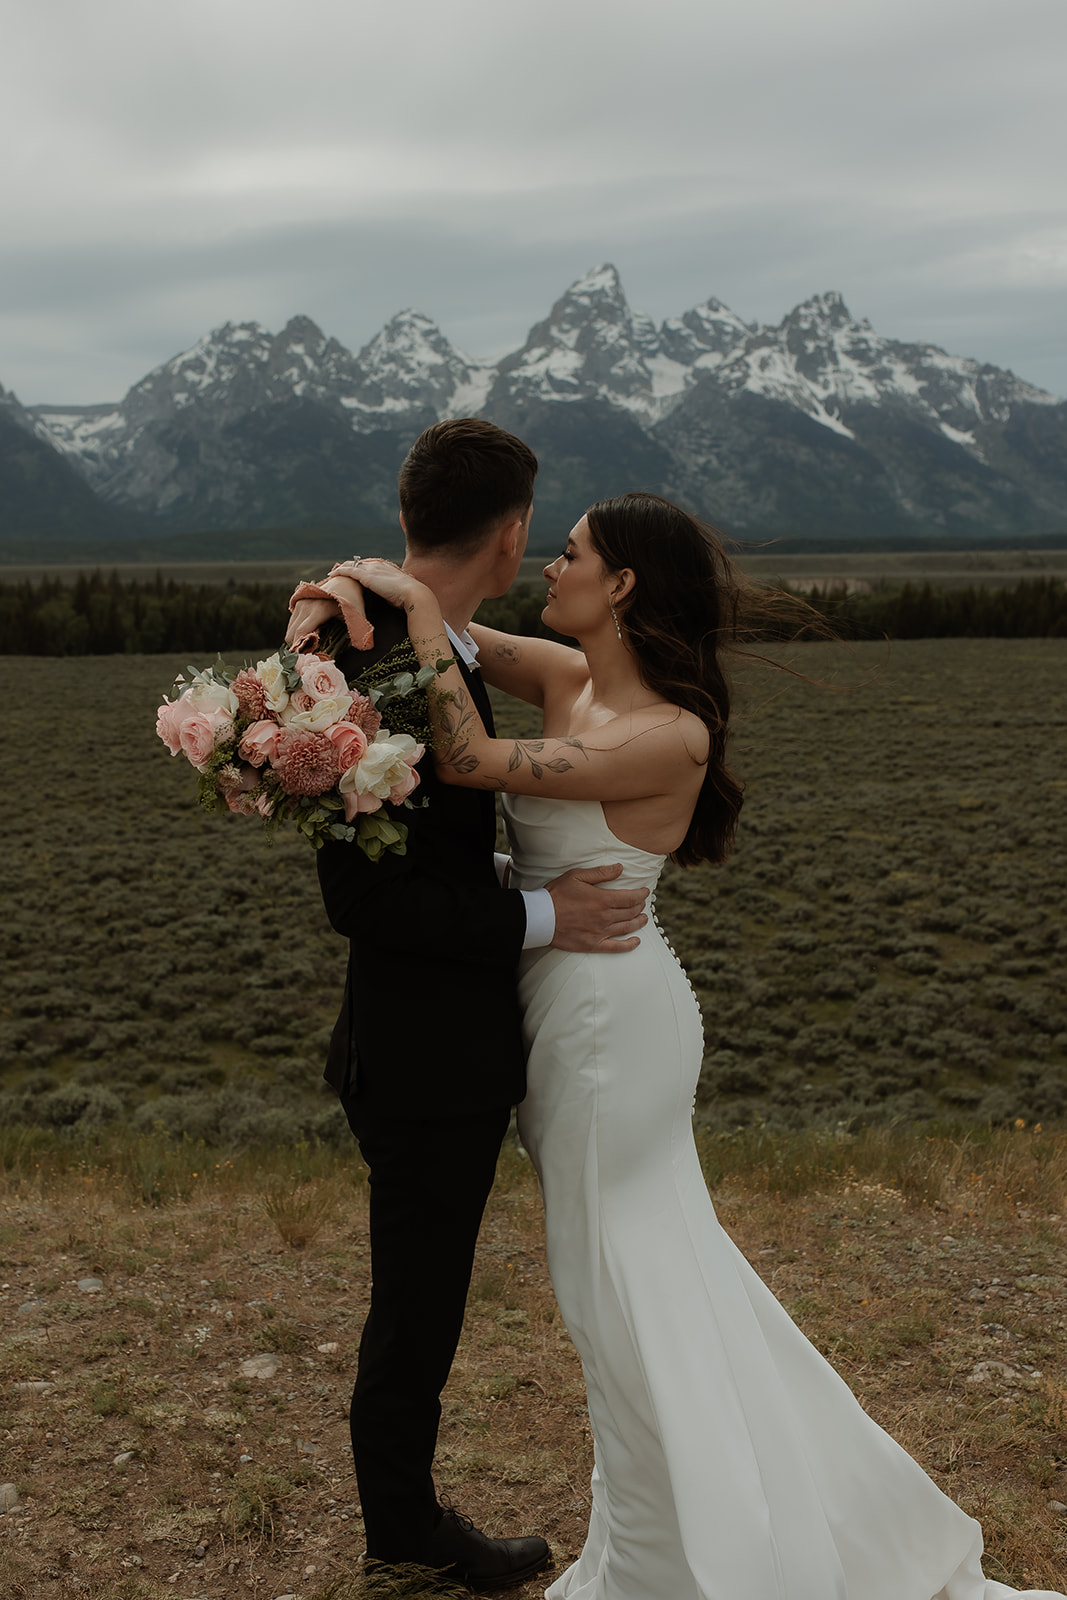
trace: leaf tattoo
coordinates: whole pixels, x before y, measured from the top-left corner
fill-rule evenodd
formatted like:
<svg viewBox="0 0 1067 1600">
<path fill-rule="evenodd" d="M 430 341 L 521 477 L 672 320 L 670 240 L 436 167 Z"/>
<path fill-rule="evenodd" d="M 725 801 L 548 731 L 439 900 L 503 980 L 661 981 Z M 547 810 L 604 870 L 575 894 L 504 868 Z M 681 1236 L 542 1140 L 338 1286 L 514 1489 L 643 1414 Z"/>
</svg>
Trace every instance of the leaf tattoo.
<svg viewBox="0 0 1067 1600">
<path fill-rule="evenodd" d="M 525 759 L 529 760 L 532 776 L 536 779 L 542 779 L 546 771 L 559 774 L 573 769 L 574 763 L 562 755 L 546 761 L 540 761 L 534 758 L 540 756 L 545 749 L 546 741 L 515 741 L 508 759 L 508 772 L 517 771 Z M 588 759 L 587 753 L 580 740 L 567 737 L 552 742 L 566 745 L 575 749 Z"/>
<path fill-rule="evenodd" d="M 483 731 L 480 717 L 467 690 L 459 689 L 438 694 L 433 701 L 437 735 L 435 747 L 438 758 L 460 775 L 469 776 L 479 771 L 483 763 L 475 753 L 477 737 Z M 562 774 L 573 769 L 574 762 L 563 754 L 542 760 L 547 744 L 570 747 L 588 760 L 588 754 L 580 739 L 565 737 L 549 741 L 541 740 L 514 741 L 507 758 L 507 774 L 516 773 L 527 760 L 534 780 L 542 780 L 546 773 Z M 479 781 L 482 787 L 505 791 L 509 788 L 508 778 L 484 772 Z"/>
</svg>

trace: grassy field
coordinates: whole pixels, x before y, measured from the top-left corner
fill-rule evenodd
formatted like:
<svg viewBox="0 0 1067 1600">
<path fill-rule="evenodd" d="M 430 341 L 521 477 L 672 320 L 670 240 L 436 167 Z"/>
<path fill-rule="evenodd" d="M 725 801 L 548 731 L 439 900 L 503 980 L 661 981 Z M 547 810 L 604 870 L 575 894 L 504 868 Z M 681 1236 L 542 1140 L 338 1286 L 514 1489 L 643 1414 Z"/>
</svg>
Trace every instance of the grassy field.
<svg viewBox="0 0 1067 1600">
<path fill-rule="evenodd" d="M 0 1188 L 0 1479 L 13 1484 L 19 1499 L 0 1520 L 0 1590 L 8 1600 L 76 1593 L 88 1600 L 229 1600 L 241 1596 L 360 1600 L 362 1531 L 348 1445 L 347 1404 L 368 1290 L 365 1177 L 353 1154 L 306 1147 L 221 1158 L 201 1148 L 111 1133 L 93 1144 L 7 1132 Z M 866 1408 L 985 1529 L 987 1575 L 1020 1587 L 1061 1588 L 1067 1564 L 1067 1283 L 1064 1252 L 1067 1136 L 1019 1130 L 946 1138 L 874 1130 L 862 1134 L 706 1136 L 705 1165 L 722 1222 L 816 1345 L 833 1361 Z M 491 1532 L 542 1531 L 560 1567 L 579 1551 L 587 1517 L 591 1452 L 580 1367 L 549 1295 L 536 1184 L 520 1150 L 506 1147 L 479 1249 L 463 1344 L 446 1394 L 437 1468 L 441 1489 Z"/>
<path fill-rule="evenodd" d="M 1064 956 L 1067 641 L 930 640 L 887 645 L 799 646 L 790 658 L 819 685 L 753 666 L 741 672 L 733 762 L 749 784 L 737 851 L 726 867 L 666 871 L 658 908 L 704 1004 L 708 1051 L 699 1104 L 703 1122 L 724 1127 L 952 1117 L 1051 1124 L 1067 1114 L 1067 1003 Z M 284 835 L 270 848 L 253 821 L 198 812 L 188 763 L 170 758 L 153 733 L 154 708 L 180 662 L 161 657 L 8 659 L 3 759 L 14 775 L 0 877 L 0 1118 L 46 1127 L 86 1128 L 132 1118 L 138 1127 L 238 1144 L 295 1132 L 328 1141 L 348 1138 L 334 1101 L 317 1084 L 341 989 L 346 949 L 324 920 L 310 849 Z M 502 707 L 504 730 L 531 729 L 526 710 Z"/>
</svg>

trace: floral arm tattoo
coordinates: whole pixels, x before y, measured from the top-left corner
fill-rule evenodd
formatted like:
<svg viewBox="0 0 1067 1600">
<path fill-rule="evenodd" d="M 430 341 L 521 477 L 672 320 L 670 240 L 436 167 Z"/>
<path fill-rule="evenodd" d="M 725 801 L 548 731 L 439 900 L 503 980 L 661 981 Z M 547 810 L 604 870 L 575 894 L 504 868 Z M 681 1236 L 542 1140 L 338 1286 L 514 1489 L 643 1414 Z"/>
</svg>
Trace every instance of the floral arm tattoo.
<svg viewBox="0 0 1067 1600">
<path fill-rule="evenodd" d="M 573 770 L 579 757 L 588 762 L 589 754 L 581 740 L 567 736 L 549 740 L 514 741 L 505 757 L 506 741 L 490 738 L 453 656 L 428 695 L 434 738 L 434 755 L 439 764 L 472 781 L 470 786 L 505 791 L 512 787 L 508 776 L 517 773 L 527 761 L 533 779 L 543 779 L 547 773 L 560 774 Z M 420 608 L 417 602 L 406 603 L 411 642 L 421 662 L 445 665 L 442 659 L 450 648 L 443 630 L 418 635 L 413 627 L 414 615 Z M 495 654 L 518 660 L 520 646 L 510 642 L 496 645 Z M 559 751 L 561 747 L 576 753 L 574 759 Z M 553 753 L 545 760 L 543 754 L 549 745 Z"/>
<path fill-rule="evenodd" d="M 434 718 L 438 741 L 434 749 L 437 759 L 460 774 L 471 775 L 484 765 L 471 744 L 485 735 L 484 724 L 466 688 L 437 694 L 434 698 Z M 543 740 L 513 741 L 507 760 L 507 774 L 516 773 L 527 761 L 533 778 L 541 779 L 546 772 L 561 773 L 572 770 L 576 763 L 563 754 L 542 760 L 547 741 Z M 588 754 L 580 739 L 565 737 L 551 741 L 552 745 L 568 747 L 587 760 Z M 485 773 L 482 782 L 485 787 L 506 791 L 509 787 L 508 776 Z"/>
</svg>

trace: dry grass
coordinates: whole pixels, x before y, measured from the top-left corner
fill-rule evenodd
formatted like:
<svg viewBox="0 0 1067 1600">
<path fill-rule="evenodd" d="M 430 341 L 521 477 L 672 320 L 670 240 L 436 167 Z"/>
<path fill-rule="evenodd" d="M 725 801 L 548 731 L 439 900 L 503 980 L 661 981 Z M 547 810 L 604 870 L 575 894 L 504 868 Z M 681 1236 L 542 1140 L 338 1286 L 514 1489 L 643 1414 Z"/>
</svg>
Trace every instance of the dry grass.
<svg viewBox="0 0 1067 1600">
<path fill-rule="evenodd" d="M 3 1289 L 0 1294 L 0 1480 L 16 1482 L 22 1504 L 0 1520 L 0 1592 L 14 1600 L 77 1593 L 89 1600 L 299 1595 L 300 1600 L 416 1600 L 418 1579 L 384 1592 L 359 1566 L 362 1537 L 348 1446 L 347 1402 L 368 1286 L 365 1186 L 353 1160 L 305 1149 L 216 1164 L 191 1147 L 142 1146 L 139 1167 L 118 1136 L 100 1158 L 43 1140 L 8 1163 L 0 1189 Z M 814 1342 L 829 1355 L 871 1412 L 986 1529 L 988 1575 L 1020 1587 L 1063 1588 L 1067 1521 L 1049 1502 L 1067 1503 L 1067 1266 L 1063 1252 L 1067 1137 L 1022 1130 L 964 1137 L 884 1131 L 849 1136 L 751 1133 L 707 1141 L 703 1150 L 722 1220 Z M 490 1532 L 542 1531 L 563 1563 L 581 1547 L 591 1453 L 579 1366 L 551 1299 L 543 1259 L 540 1207 L 528 1162 L 506 1150 L 483 1234 L 464 1339 L 446 1397 L 438 1464 L 441 1489 Z M 285 1244 L 267 1210 L 294 1220 L 305 1203 L 321 1227 L 296 1250 Z M 272 1376 L 248 1376 L 242 1363 L 266 1354 Z M 103 1280 L 102 1293 L 77 1287 L 89 1275 Z"/>
<path fill-rule="evenodd" d="M 277 1229 L 284 1243 L 295 1249 L 303 1249 L 312 1243 L 336 1208 L 336 1198 L 331 1185 L 279 1179 L 274 1184 L 263 1202 L 263 1212 Z"/>
</svg>

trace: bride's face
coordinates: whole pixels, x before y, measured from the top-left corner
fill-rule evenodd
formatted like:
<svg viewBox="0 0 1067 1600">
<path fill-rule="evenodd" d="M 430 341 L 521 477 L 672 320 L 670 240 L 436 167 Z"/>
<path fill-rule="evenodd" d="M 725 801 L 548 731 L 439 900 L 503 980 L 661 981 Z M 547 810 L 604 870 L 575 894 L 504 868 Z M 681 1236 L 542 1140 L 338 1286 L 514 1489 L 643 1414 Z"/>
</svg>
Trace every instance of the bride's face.
<svg viewBox="0 0 1067 1600">
<path fill-rule="evenodd" d="M 611 577 L 603 561 L 593 548 L 587 520 L 584 516 L 570 532 L 565 552 L 543 570 L 549 585 L 548 602 L 542 613 L 543 621 L 556 632 L 580 639 L 610 623 L 609 594 Z"/>
</svg>

